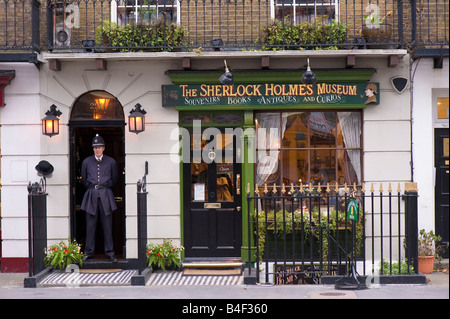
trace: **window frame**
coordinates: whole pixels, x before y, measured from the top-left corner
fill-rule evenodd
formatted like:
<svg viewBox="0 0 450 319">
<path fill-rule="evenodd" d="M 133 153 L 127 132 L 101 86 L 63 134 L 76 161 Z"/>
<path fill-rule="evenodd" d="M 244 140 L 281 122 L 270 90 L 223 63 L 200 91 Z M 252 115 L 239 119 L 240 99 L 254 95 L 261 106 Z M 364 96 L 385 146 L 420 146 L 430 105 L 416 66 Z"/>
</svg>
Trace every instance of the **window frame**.
<svg viewBox="0 0 450 319">
<path fill-rule="evenodd" d="M 125 25 L 131 23 L 137 24 L 140 23 L 139 18 L 141 15 L 136 13 L 140 10 L 138 9 L 147 8 L 156 8 L 156 17 L 160 16 L 159 15 L 161 11 L 166 11 L 165 8 L 174 8 L 175 16 L 176 17 L 174 23 L 179 25 L 181 20 L 180 17 L 181 8 L 179 0 L 172 0 L 172 4 L 160 4 L 158 3 L 165 0 L 147 0 L 150 2 L 155 2 L 155 4 L 138 4 L 143 0 L 119 0 L 111 2 L 111 21 L 115 22 L 119 25 Z M 126 11 L 129 7 L 131 9 L 129 13 L 133 12 L 134 17 L 133 21 L 128 20 L 128 18 L 125 18 L 125 21 L 119 18 L 119 10 L 124 8 Z M 134 6 L 133 4 L 128 5 L 128 2 L 134 2 Z"/>
<path fill-rule="evenodd" d="M 271 0 L 271 18 L 275 20 L 276 19 L 277 7 L 283 8 L 292 6 L 293 19 L 292 17 L 291 22 L 296 25 L 305 21 L 312 21 L 308 19 L 300 21 L 296 21 L 297 17 L 296 13 L 298 8 L 314 8 L 314 19 L 317 19 L 318 15 L 317 14 L 317 9 L 320 5 L 320 7 L 326 7 L 324 6 L 334 7 L 334 19 L 339 22 L 339 0 L 321 0 L 323 1 L 313 0 L 310 4 L 308 0 Z M 288 1 L 292 3 L 283 3 Z M 298 2 L 306 2 L 304 3 L 296 3 Z M 281 3 L 276 3 L 279 1 Z"/>
<path fill-rule="evenodd" d="M 311 130 L 309 127 L 306 136 L 306 146 L 302 147 L 285 147 L 283 144 L 283 134 L 279 133 L 279 146 L 276 150 L 279 152 L 278 157 L 278 169 L 279 175 L 277 178 L 277 185 L 282 184 L 285 177 L 284 164 L 283 158 L 286 152 L 293 151 L 306 151 L 308 162 L 307 180 L 302 181 L 303 185 L 309 184 L 312 174 L 312 168 L 311 153 L 315 150 L 329 150 L 334 152 L 334 174 L 339 187 L 343 187 L 344 184 L 339 183 L 338 153 L 348 150 L 358 150 L 360 155 L 360 184 L 364 183 L 364 165 L 363 124 L 364 122 L 362 110 L 346 110 L 326 109 L 322 110 L 306 109 L 302 109 L 298 110 L 267 110 L 254 112 L 254 121 L 256 124 L 257 114 L 266 113 L 279 113 L 280 121 L 283 121 L 282 117 L 282 113 L 303 112 L 308 114 L 308 118 L 313 112 L 324 112 L 322 113 L 332 112 L 335 114 L 335 118 L 338 119 L 338 112 L 356 112 L 360 114 L 360 125 L 359 148 L 351 147 L 345 147 L 339 144 L 337 133 L 334 138 L 335 141 L 334 147 L 314 147 L 311 143 L 312 137 Z M 255 145 L 256 159 L 258 162 L 258 150 L 269 152 L 271 148 L 258 148 L 258 129 L 255 124 Z M 257 161 L 255 164 L 255 173 L 254 180 L 257 181 Z M 317 182 L 313 182 L 313 186 L 317 186 Z M 326 181 L 332 185 L 331 180 Z M 261 189 L 264 185 L 258 185 Z M 342 168 L 342 172 L 344 172 L 344 168 Z M 273 181 L 272 183 L 267 185 L 273 185 Z M 296 184 L 299 185 L 298 181 Z"/>
</svg>

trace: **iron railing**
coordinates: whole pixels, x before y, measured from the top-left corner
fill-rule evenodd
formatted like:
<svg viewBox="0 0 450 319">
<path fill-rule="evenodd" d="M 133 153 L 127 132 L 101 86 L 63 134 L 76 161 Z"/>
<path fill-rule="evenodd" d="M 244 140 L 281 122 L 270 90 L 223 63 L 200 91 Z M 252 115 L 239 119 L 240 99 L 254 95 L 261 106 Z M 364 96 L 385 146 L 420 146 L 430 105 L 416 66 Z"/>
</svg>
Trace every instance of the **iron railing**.
<svg viewBox="0 0 450 319">
<path fill-rule="evenodd" d="M 67 50 L 73 52 L 107 52 L 197 50 L 241 50 L 249 49 L 266 50 L 276 50 L 280 49 L 299 50 L 310 49 L 401 48 L 427 47 L 448 49 L 448 0 L 310 0 L 306 1 L 276 0 L 0 0 L 0 51 L 16 50 L 37 51 L 41 48 L 49 50 Z"/>
<path fill-rule="evenodd" d="M 329 185 L 321 187 L 304 186 L 296 187 L 275 186 L 262 189 L 256 188 L 257 192 L 251 194 L 248 186 L 247 194 L 248 242 L 252 248 L 248 250 L 248 274 L 256 274 L 256 283 L 290 284 L 320 283 L 322 276 L 338 276 L 347 275 L 353 262 L 361 276 L 397 275 L 418 274 L 417 239 L 417 192 L 406 190 L 402 192 L 399 184 L 397 190 L 393 190 L 390 183 L 386 191 L 380 183 L 379 191 L 375 191 L 373 184 L 368 191 L 361 187 L 344 187 L 337 191 Z"/>
<path fill-rule="evenodd" d="M 0 51 L 40 51 L 40 16 L 41 4 L 39 0 L 0 0 Z"/>
</svg>

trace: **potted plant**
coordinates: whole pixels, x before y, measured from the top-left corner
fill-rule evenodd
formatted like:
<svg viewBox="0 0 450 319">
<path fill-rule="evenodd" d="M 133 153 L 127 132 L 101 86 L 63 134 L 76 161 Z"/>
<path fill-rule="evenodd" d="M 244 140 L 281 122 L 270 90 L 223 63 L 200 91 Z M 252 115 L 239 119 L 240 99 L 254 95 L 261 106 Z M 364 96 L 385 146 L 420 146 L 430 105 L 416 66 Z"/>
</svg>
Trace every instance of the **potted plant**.
<svg viewBox="0 0 450 319">
<path fill-rule="evenodd" d="M 436 236 L 431 229 L 428 233 L 423 229 L 419 230 L 418 247 L 418 270 L 424 274 L 429 274 L 433 272 L 434 267 L 434 263 L 436 256 L 440 260 L 441 258 L 439 252 L 444 249 L 444 245 L 436 244 L 442 240 L 441 236 Z"/>
<path fill-rule="evenodd" d="M 184 247 L 176 247 L 173 245 L 171 240 L 164 239 L 163 244 L 157 244 L 151 243 L 147 245 L 147 249 L 146 253 L 148 266 L 154 269 L 158 268 L 164 270 L 166 269 L 166 267 L 173 269 L 179 269 L 181 266 L 180 252 L 184 250 Z"/>
<path fill-rule="evenodd" d="M 81 253 L 81 246 L 75 241 L 71 241 L 69 237 L 67 245 L 64 241 L 54 244 L 47 248 L 45 250 L 46 257 L 44 259 L 45 264 L 61 271 L 65 269 L 68 265 L 73 264 L 77 264 L 82 265 L 83 253 Z"/>
<path fill-rule="evenodd" d="M 362 28 L 362 34 L 368 44 L 377 43 L 389 43 L 392 38 L 392 25 L 386 22 L 386 18 L 392 15 L 393 11 L 389 11 L 384 17 L 380 19 L 380 14 L 372 14 L 369 16 L 365 16 L 363 17 L 366 23 Z M 379 48 L 383 47 L 378 46 Z"/>
</svg>

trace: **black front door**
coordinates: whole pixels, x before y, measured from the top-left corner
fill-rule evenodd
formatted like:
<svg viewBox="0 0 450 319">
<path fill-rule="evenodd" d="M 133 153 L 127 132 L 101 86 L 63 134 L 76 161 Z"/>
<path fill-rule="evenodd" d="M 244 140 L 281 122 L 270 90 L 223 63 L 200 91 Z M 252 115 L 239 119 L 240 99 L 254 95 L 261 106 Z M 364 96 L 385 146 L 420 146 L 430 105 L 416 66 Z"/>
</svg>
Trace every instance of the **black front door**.
<svg viewBox="0 0 450 319">
<path fill-rule="evenodd" d="M 113 191 L 118 208 L 113 214 L 113 242 L 116 255 L 119 258 L 123 256 L 123 249 L 125 242 L 125 177 L 124 172 L 125 162 L 124 139 L 124 126 L 109 126 L 105 121 L 101 127 L 97 122 L 97 127 L 83 125 L 79 126 L 72 124 L 70 132 L 71 136 L 71 237 L 84 247 L 86 236 L 86 227 L 85 212 L 80 209 L 81 204 L 85 190 L 81 180 L 81 165 L 83 160 L 87 157 L 93 155 L 92 142 L 93 137 L 98 134 L 104 138 L 105 142 L 105 154 L 112 157 L 116 160 L 119 172 L 117 184 Z M 103 233 L 100 220 L 97 224 L 96 236 L 95 255 L 99 257 L 104 257 Z"/>
<path fill-rule="evenodd" d="M 241 162 L 238 157 L 240 153 L 236 146 L 236 139 L 232 133 L 226 133 L 227 129 L 208 128 L 200 134 L 190 134 L 190 147 L 189 151 L 190 161 L 183 163 L 183 196 L 184 218 L 184 244 L 186 257 L 239 257 L 242 241 L 241 182 Z"/>
<path fill-rule="evenodd" d="M 435 166 L 436 170 L 435 193 L 435 225 L 436 235 L 440 235 L 442 238 L 442 243 L 445 244 L 449 243 L 449 159 L 449 133 L 448 129 L 443 128 L 435 129 Z M 448 247 L 445 252 L 441 256 L 448 259 L 449 253 Z"/>
</svg>

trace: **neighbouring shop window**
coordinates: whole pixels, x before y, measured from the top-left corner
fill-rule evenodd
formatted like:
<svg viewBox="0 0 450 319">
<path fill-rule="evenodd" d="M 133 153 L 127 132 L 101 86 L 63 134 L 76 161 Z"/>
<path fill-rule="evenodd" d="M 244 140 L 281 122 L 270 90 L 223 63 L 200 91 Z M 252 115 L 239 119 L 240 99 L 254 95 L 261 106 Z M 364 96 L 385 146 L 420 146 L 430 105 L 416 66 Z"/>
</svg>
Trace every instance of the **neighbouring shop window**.
<svg viewBox="0 0 450 319">
<path fill-rule="evenodd" d="M 177 23 L 179 2 L 176 0 L 117 0 L 117 23 L 120 25 L 131 24 L 129 23 L 138 24 L 144 24 L 157 21 L 157 19 L 162 18 L 166 21 Z M 116 3 L 114 0 L 112 4 Z"/>
<path fill-rule="evenodd" d="M 296 185 L 313 183 L 314 186 L 338 183 L 340 185 L 346 184 L 351 185 L 355 184 L 360 185 L 362 180 L 361 145 L 361 112 L 331 112 L 263 112 L 255 114 L 255 122 L 257 131 L 256 154 L 257 158 L 256 169 L 256 183 L 260 186 L 267 184 L 288 185 L 292 183 Z"/>
<path fill-rule="evenodd" d="M 437 118 L 438 120 L 449 119 L 449 98 L 438 98 L 437 107 Z"/>
<path fill-rule="evenodd" d="M 288 19 L 294 24 L 298 24 L 306 21 L 310 22 L 320 18 L 322 23 L 326 23 L 331 22 L 332 19 L 336 19 L 335 13 L 336 11 L 337 1 L 335 0 L 320 1 L 314 0 L 274 0 L 274 14 L 276 19 L 279 20 Z"/>
</svg>

